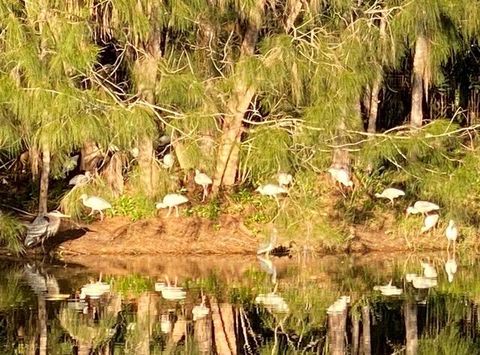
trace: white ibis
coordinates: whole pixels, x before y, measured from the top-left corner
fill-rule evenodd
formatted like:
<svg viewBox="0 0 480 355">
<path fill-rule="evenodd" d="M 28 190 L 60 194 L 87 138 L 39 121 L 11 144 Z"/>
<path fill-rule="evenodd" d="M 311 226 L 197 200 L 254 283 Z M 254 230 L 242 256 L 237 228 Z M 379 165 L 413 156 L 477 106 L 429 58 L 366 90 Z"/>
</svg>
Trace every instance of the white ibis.
<svg viewBox="0 0 480 355">
<path fill-rule="evenodd" d="M 447 240 L 448 244 L 447 245 L 447 252 L 449 251 L 450 243 L 453 242 L 453 249 L 455 254 L 455 252 L 456 240 L 458 236 L 458 230 L 454 221 L 450 220 L 448 225 L 445 231 L 445 233 Z"/>
<path fill-rule="evenodd" d="M 197 305 L 193 307 L 192 311 L 193 319 L 194 321 L 205 317 L 210 313 L 210 309 L 205 305 L 206 301 L 206 296 L 204 295 L 202 295 L 202 301 L 200 305 Z"/>
<path fill-rule="evenodd" d="M 139 154 L 139 148 L 135 147 L 134 147 L 130 149 L 130 152 L 133 157 L 133 158 L 137 158 Z"/>
<path fill-rule="evenodd" d="M 284 194 L 288 194 L 288 192 L 285 188 L 278 185 L 272 184 L 267 184 L 265 185 L 259 186 L 255 191 L 259 192 L 261 195 L 273 197 L 276 201 L 279 206 L 278 195 Z"/>
<path fill-rule="evenodd" d="M 161 292 L 163 298 L 167 300 L 182 300 L 186 298 L 186 291 L 184 291 L 182 287 L 178 286 L 177 285 L 178 279 L 176 276 L 175 280 L 175 284 L 171 285 L 169 278 L 165 275 L 166 283 L 162 288 L 159 288 L 159 292 Z M 157 292 L 157 287 L 156 290 Z"/>
<path fill-rule="evenodd" d="M 86 174 L 80 174 L 76 175 L 72 178 L 69 181 L 69 185 L 80 186 L 85 184 L 89 182 L 92 177 L 92 174 L 88 171 L 84 173 Z"/>
<path fill-rule="evenodd" d="M 102 198 L 95 196 L 90 196 L 90 198 L 87 194 L 83 194 L 80 196 L 80 200 L 82 200 L 84 206 L 91 208 L 91 213 L 90 211 L 89 216 L 94 214 L 95 211 L 98 211 L 100 214 L 100 220 L 103 221 L 103 210 L 110 209 L 112 208 L 112 205 L 108 202 Z"/>
<path fill-rule="evenodd" d="M 390 296 L 395 296 L 400 295 L 404 292 L 403 291 L 402 289 L 392 285 L 392 280 L 390 280 L 390 282 L 386 285 L 374 286 L 373 290 L 374 289 L 375 291 L 379 291 L 383 294 L 381 295 Z"/>
<path fill-rule="evenodd" d="M 334 180 L 342 185 L 346 187 L 353 187 L 353 182 L 351 181 L 350 174 L 348 170 L 344 168 L 338 168 L 332 167 L 328 169 L 328 171 Z"/>
<path fill-rule="evenodd" d="M 430 214 L 432 215 L 427 215 L 424 220 L 424 225 L 421 229 L 421 233 L 424 233 L 434 228 L 437 224 L 439 219 L 439 215 L 437 214 Z"/>
<path fill-rule="evenodd" d="M 291 174 L 283 172 L 280 172 L 279 174 L 278 172 L 277 179 L 280 187 L 286 187 L 292 184 L 293 180 L 293 176 Z"/>
<path fill-rule="evenodd" d="M 162 161 L 165 169 L 169 169 L 172 168 L 175 162 L 175 159 L 173 155 L 169 153 L 167 154 L 165 154 Z"/>
<path fill-rule="evenodd" d="M 407 216 L 410 214 L 417 214 L 419 213 L 426 214 L 433 211 L 438 210 L 439 210 L 440 207 L 436 204 L 426 201 L 418 201 L 412 206 L 414 207 L 408 207 L 407 210 Z"/>
<path fill-rule="evenodd" d="M 164 208 L 168 208 L 167 218 L 170 214 L 173 207 L 176 211 L 176 216 L 179 217 L 179 213 L 178 206 L 187 202 L 188 202 L 188 198 L 185 196 L 179 194 L 171 193 L 173 194 L 168 194 L 164 196 L 162 202 L 160 202 L 156 203 L 156 209 Z"/>
<path fill-rule="evenodd" d="M 455 258 L 451 259 L 448 259 L 445 263 L 444 267 L 447 274 L 448 281 L 451 283 L 453 280 L 454 276 L 457 271 L 457 264 Z"/>
<path fill-rule="evenodd" d="M 393 188 L 387 188 L 380 193 L 376 193 L 374 197 L 381 198 L 389 199 L 393 207 L 394 201 L 394 199 L 405 195 L 405 192 L 399 189 Z"/>
<path fill-rule="evenodd" d="M 276 246 L 277 241 L 278 237 L 278 232 L 276 228 L 273 228 L 272 235 L 271 233 L 270 240 L 266 243 L 262 243 L 257 250 L 257 255 L 264 254 L 269 255 L 269 254 Z"/>
<path fill-rule="evenodd" d="M 45 253 L 44 244 L 45 240 L 57 234 L 61 222 L 61 218 L 68 218 L 71 216 L 63 214 L 56 210 L 40 215 L 35 218 L 31 223 L 26 225 L 27 229 L 26 237 L 24 243 L 27 248 L 34 247 L 41 244 L 42 249 Z"/>
<path fill-rule="evenodd" d="M 203 190 L 203 194 L 202 201 L 204 201 L 208 194 L 208 186 L 212 184 L 213 182 L 211 178 L 207 175 L 206 174 L 201 172 L 197 169 L 195 171 L 195 175 L 194 179 L 195 183 L 202 186 Z"/>
<path fill-rule="evenodd" d="M 422 265 L 424 277 L 429 278 L 436 278 L 437 276 L 437 272 L 434 266 L 427 262 L 421 262 L 421 267 Z"/>
<path fill-rule="evenodd" d="M 348 305 L 349 302 L 350 304 L 350 297 L 348 296 L 341 296 L 340 298 L 336 300 L 333 304 L 329 306 L 327 310 L 327 314 L 331 314 L 342 313 L 347 309 Z"/>
</svg>

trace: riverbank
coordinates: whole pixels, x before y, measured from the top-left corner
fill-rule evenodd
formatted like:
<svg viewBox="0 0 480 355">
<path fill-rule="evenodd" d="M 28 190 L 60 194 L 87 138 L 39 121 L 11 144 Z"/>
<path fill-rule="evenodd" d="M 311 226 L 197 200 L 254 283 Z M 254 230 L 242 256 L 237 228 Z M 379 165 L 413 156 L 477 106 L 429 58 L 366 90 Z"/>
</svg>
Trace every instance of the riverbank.
<svg viewBox="0 0 480 355">
<path fill-rule="evenodd" d="M 72 239 L 67 236 L 67 240 L 57 246 L 59 251 L 63 254 L 72 255 L 130 255 L 153 254 L 188 255 L 200 255 L 213 254 L 218 255 L 237 254 L 254 255 L 259 244 L 268 240 L 268 236 L 261 233 L 255 233 L 245 226 L 240 216 L 222 215 L 215 221 L 199 217 L 159 217 L 133 222 L 128 217 L 117 217 L 107 218 L 103 221 L 96 221 L 86 226 L 87 230 Z M 334 247 L 322 245 L 321 239 L 313 236 L 312 240 L 318 240 L 309 245 L 309 249 L 321 254 L 344 253 L 427 251 L 445 250 L 447 245 L 441 230 L 431 234 L 421 234 L 410 236 L 395 234 L 387 228 L 383 230 L 374 230 L 359 225 L 351 228 L 351 234 L 344 243 Z M 296 242 L 295 248 L 302 248 L 295 236 L 288 236 L 279 231 L 279 245 L 287 246 L 292 242 Z M 71 225 L 66 228 L 78 228 L 78 226 Z M 62 233 L 68 235 L 68 230 Z"/>
</svg>

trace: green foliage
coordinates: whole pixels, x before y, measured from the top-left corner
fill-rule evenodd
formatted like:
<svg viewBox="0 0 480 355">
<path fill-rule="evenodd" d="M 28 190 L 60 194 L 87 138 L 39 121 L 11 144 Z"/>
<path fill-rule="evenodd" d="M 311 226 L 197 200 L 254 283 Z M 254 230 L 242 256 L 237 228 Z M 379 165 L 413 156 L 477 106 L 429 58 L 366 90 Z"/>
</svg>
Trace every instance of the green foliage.
<svg viewBox="0 0 480 355">
<path fill-rule="evenodd" d="M 420 339 L 418 353 L 422 355 L 433 354 L 455 354 L 464 355 L 477 353 L 478 345 L 468 338 L 462 337 L 459 330 L 453 325 L 449 325 L 443 329 L 436 335 L 433 337 L 425 336 Z"/>
<path fill-rule="evenodd" d="M 156 213 L 155 204 L 152 200 L 144 196 L 140 195 L 131 196 L 127 195 L 123 195 L 118 198 L 114 200 L 112 204 L 112 214 L 118 216 L 126 216 L 131 217 L 132 221 L 136 221 L 143 218 L 153 217 Z"/>
<path fill-rule="evenodd" d="M 217 220 L 219 217 L 222 211 L 219 199 L 212 199 L 205 204 L 197 205 L 191 208 L 187 211 L 187 215 L 192 215 L 213 220 Z"/>
<path fill-rule="evenodd" d="M 4 214 L 0 212 L 0 242 L 11 252 L 17 255 L 21 254 L 24 250 L 22 242 L 20 239 L 21 235 L 25 228 L 24 225 L 14 218 L 8 215 Z"/>
</svg>

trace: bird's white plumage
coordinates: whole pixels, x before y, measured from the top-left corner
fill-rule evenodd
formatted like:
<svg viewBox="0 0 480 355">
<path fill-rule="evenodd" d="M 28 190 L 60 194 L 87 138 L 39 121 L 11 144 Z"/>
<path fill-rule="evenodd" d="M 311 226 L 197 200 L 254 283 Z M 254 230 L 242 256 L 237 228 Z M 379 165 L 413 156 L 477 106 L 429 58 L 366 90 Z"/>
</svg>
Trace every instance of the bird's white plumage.
<svg viewBox="0 0 480 355">
<path fill-rule="evenodd" d="M 135 158 L 137 158 L 139 154 L 139 149 L 136 147 L 134 147 L 130 149 L 130 151 L 131 155 Z"/>
<path fill-rule="evenodd" d="M 458 230 L 453 220 L 450 220 L 445 232 L 446 237 L 449 242 L 452 241 L 456 241 L 456 240 L 458 236 Z"/>
<path fill-rule="evenodd" d="M 169 208 L 167 216 L 169 216 L 172 208 L 176 208 L 176 214 L 178 217 L 178 206 L 189 201 L 187 197 L 180 194 L 171 193 L 173 194 L 168 194 L 164 196 L 162 202 L 157 202 L 156 204 L 156 208 L 158 209 L 165 208 Z"/>
<path fill-rule="evenodd" d="M 373 288 L 375 291 L 379 291 L 383 294 L 382 295 L 388 296 L 392 296 L 401 295 L 403 292 L 403 290 L 393 285 L 392 284 L 392 280 L 390 280 L 390 282 L 386 285 L 378 285 Z"/>
<path fill-rule="evenodd" d="M 433 214 L 431 215 L 427 215 L 424 220 L 424 224 L 422 228 L 421 227 L 421 232 L 423 233 L 428 231 L 435 227 L 438 222 L 439 218 L 439 215 L 437 214 Z"/>
<path fill-rule="evenodd" d="M 172 168 L 175 162 L 175 159 L 173 155 L 169 153 L 167 154 L 165 154 L 163 158 L 163 166 L 167 169 L 168 169 Z"/>
<path fill-rule="evenodd" d="M 422 262 L 421 265 L 423 269 L 423 271 L 424 277 L 429 278 L 436 278 L 437 276 L 437 272 L 434 266 L 427 262 Z"/>
<path fill-rule="evenodd" d="M 101 220 L 103 220 L 103 212 L 101 211 L 112 208 L 112 205 L 107 201 L 102 198 L 95 196 L 90 196 L 90 198 L 87 194 L 83 194 L 79 197 L 82 201 L 84 206 L 89 207 L 91 210 L 90 215 L 91 215 L 96 211 L 100 213 Z"/>
<path fill-rule="evenodd" d="M 451 283 L 453 280 L 454 276 L 457 271 L 457 264 L 455 259 L 454 258 L 452 259 L 448 259 L 445 263 L 444 267 L 447 274 L 448 280 Z"/>
<path fill-rule="evenodd" d="M 293 177 L 291 174 L 283 172 L 279 172 L 281 173 L 278 173 L 277 178 L 278 182 L 281 187 L 285 187 L 290 185 L 293 181 Z"/>
<path fill-rule="evenodd" d="M 351 181 L 350 174 L 348 170 L 344 168 L 338 168 L 332 167 L 328 169 L 328 171 L 334 180 L 339 183 L 347 187 L 351 187 L 353 186 L 353 182 Z"/>
<path fill-rule="evenodd" d="M 274 197 L 281 194 L 286 194 L 289 192 L 285 188 L 274 184 L 267 184 L 265 185 L 259 186 L 255 191 L 259 192 L 262 195 Z"/>
<path fill-rule="evenodd" d="M 393 205 L 393 201 L 394 199 L 405 195 L 405 192 L 399 189 L 393 188 L 387 188 L 380 193 L 376 193 L 375 196 L 378 198 L 384 198 L 389 199 L 392 203 Z"/>
<path fill-rule="evenodd" d="M 208 186 L 212 184 L 213 182 L 211 178 L 207 175 L 206 174 L 201 172 L 197 169 L 196 168 L 194 179 L 195 183 L 203 187 L 203 193 L 202 202 L 207 197 L 208 193 Z"/>
<path fill-rule="evenodd" d="M 413 207 L 408 207 L 407 210 L 407 215 L 410 214 L 415 214 L 420 213 L 424 214 L 437 210 L 439 210 L 440 207 L 436 204 L 431 202 L 425 201 L 416 201 Z"/>
</svg>

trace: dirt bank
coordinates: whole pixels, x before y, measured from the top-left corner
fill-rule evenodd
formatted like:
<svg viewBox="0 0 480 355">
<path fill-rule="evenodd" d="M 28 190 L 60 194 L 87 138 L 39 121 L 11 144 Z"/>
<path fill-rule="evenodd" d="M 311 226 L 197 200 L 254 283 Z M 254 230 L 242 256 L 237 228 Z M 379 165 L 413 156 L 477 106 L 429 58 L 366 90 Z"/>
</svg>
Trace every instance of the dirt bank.
<svg viewBox="0 0 480 355">
<path fill-rule="evenodd" d="M 67 236 L 59 247 L 63 254 L 76 255 L 113 255 L 164 254 L 187 254 L 191 255 L 200 254 L 255 254 L 259 243 L 266 240 L 265 235 L 256 235 L 246 228 L 239 216 L 223 215 L 216 221 L 196 217 L 177 217 L 166 218 L 160 217 L 134 222 L 125 217 L 108 218 L 102 222 L 98 221 L 86 226 L 90 231 L 80 233 L 72 239 Z M 313 247 L 320 253 L 325 254 L 342 252 L 363 253 L 375 252 L 432 251 L 446 248 L 446 241 L 440 232 L 435 235 L 420 235 L 408 238 L 385 231 L 372 231 L 358 225 L 348 241 L 334 249 L 326 249 L 321 244 Z M 280 235 L 280 243 L 287 245 L 294 237 Z"/>
</svg>

